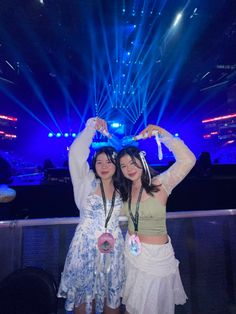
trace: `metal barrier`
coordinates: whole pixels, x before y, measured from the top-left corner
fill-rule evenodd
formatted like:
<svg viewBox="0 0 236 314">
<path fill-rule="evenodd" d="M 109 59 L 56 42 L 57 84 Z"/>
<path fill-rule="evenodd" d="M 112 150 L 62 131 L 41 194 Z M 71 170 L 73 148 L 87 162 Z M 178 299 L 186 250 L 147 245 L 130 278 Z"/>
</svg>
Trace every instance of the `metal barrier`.
<svg viewBox="0 0 236 314">
<path fill-rule="evenodd" d="M 185 313 L 194 314 L 217 313 L 224 314 L 235 313 L 236 301 L 236 209 L 226 209 L 228 210 L 172 212 L 167 213 L 167 226 L 177 258 L 180 262 L 180 272 L 189 301 L 184 305 Z M 53 275 L 58 284 L 66 255 L 77 224 L 79 223 L 79 218 L 56 218 L 25 220 L 7 221 L 0 221 L 0 280 L 16 269 L 29 266 L 42 268 Z M 121 218 L 120 224 L 124 235 L 127 227 L 126 219 Z"/>
</svg>

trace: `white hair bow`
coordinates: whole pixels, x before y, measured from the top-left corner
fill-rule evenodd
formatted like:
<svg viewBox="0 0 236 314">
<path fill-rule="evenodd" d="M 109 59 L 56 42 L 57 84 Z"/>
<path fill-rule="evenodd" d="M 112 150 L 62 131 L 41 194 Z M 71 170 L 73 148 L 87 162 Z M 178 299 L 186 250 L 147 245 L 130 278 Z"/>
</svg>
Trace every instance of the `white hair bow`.
<svg viewBox="0 0 236 314">
<path fill-rule="evenodd" d="M 146 152 L 145 151 L 141 151 L 140 150 L 139 155 L 141 159 L 141 161 L 143 165 L 144 171 L 148 174 L 149 182 L 149 187 L 151 184 L 151 176 L 149 168 L 147 164 L 145 156 L 146 156 Z"/>
</svg>

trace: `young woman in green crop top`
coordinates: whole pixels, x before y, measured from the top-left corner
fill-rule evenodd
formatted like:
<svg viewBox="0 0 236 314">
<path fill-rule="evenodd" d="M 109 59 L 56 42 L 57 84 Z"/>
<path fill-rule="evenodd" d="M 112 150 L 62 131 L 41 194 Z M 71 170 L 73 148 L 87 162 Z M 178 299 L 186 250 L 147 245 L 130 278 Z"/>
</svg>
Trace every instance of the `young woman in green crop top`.
<svg viewBox="0 0 236 314">
<path fill-rule="evenodd" d="M 194 165 L 196 160 L 195 156 L 181 140 L 172 136 L 169 132 L 158 126 L 152 125 L 148 125 L 140 134 L 146 137 L 151 137 L 155 132 L 159 134 L 160 141 L 174 154 L 176 161 L 168 170 L 158 175 L 147 165 L 144 152 L 133 146 L 126 147 L 119 152 L 117 159 L 118 166 L 120 170 L 121 193 L 124 203 L 124 208 L 125 212 L 128 217 L 128 230 L 126 238 L 125 254 L 126 266 L 126 282 L 123 297 L 123 302 L 126 306 L 126 313 L 133 314 L 144 314 L 148 313 L 157 314 L 173 314 L 175 310 L 175 304 L 184 304 L 187 298 L 181 280 L 179 272 L 179 262 L 175 257 L 171 241 L 166 229 L 166 205 L 168 197 L 175 186 L 184 179 Z"/>
</svg>

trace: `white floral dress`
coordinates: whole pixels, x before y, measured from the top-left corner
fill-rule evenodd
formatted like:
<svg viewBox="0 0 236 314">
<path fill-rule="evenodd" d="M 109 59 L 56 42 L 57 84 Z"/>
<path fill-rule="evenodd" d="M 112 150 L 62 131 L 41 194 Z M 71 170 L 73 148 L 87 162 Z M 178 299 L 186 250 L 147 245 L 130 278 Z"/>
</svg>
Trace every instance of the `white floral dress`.
<svg viewBox="0 0 236 314">
<path fill-rule="evenodd" d="M 115 239 L 115 244 L 114 249 L 110 253 L 104 254 L 99 251 L 97 245 L 98 237 L 104 232 L 105 220 L 105 214 L 102 197 L 94 193 L 99 181 L 95 178 L 94 174 L 89 168 L 87 161 L 89 153 L 89 147 L 95 132 L 94 123 L 93 119 L 89 119 L 87 123 L 86 127 L 75 140 L 70 148 L 69 159 L 70 172 L 73 185 L 75 200 L 77 206 L 80 210 L 80 222 L 77 227 L 68 252 L 62 275 L 58 293 L 58 297 L 62 297 L 66 298 L 65 306 L 66 310 L 70 311 L 84 303 L 86 304 L 86 312 L 91 314 L 92 304 L 92 300 L 96 300 L 96 313 L 102 313 L 105 299 L 108 306 L 112 308 L 119 308 L 124 282 L 124 241 L 122 233 L 119 226 L 119 218 L 122 202 L 118 194 L 115 200 L 114 209 L 111 217 L 108 223 L 107 231 L 111 233 Z M 111 207 L 111 200 L 107 200 L 107 208 Z"/>
</svg>

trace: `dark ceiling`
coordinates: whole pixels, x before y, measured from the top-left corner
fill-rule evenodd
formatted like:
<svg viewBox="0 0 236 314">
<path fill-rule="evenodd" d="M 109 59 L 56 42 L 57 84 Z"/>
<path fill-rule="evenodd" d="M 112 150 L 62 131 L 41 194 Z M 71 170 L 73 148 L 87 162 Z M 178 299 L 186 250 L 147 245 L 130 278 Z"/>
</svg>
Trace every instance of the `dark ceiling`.
<svg viewBox="0 0 236 314">
<path fill-rule="evenodd" d="M 132 127 L 139 123 L 166 121 L 170 115 L 173 122 L 198 117 L 199 122 L 202 118 L 236 111 L 234 86 L 236 75 L 236 2 L 227 0 L 196 0 L 190 1 L 163 0 L 159 1 L 79 0 L 1 0 L 0 5 L 0 111 L 5 114 L 27 117 L 49 129 L 73 127 L 73 123 L 78 125 L 91 115 L 98 114 L 108 119 L 120 118 Z M 178 26 L 171 28 L 176 15 L 180 11 L 184 14 Z M 128 86 L 129 90 L 123 91 Z"/>
</svg>

